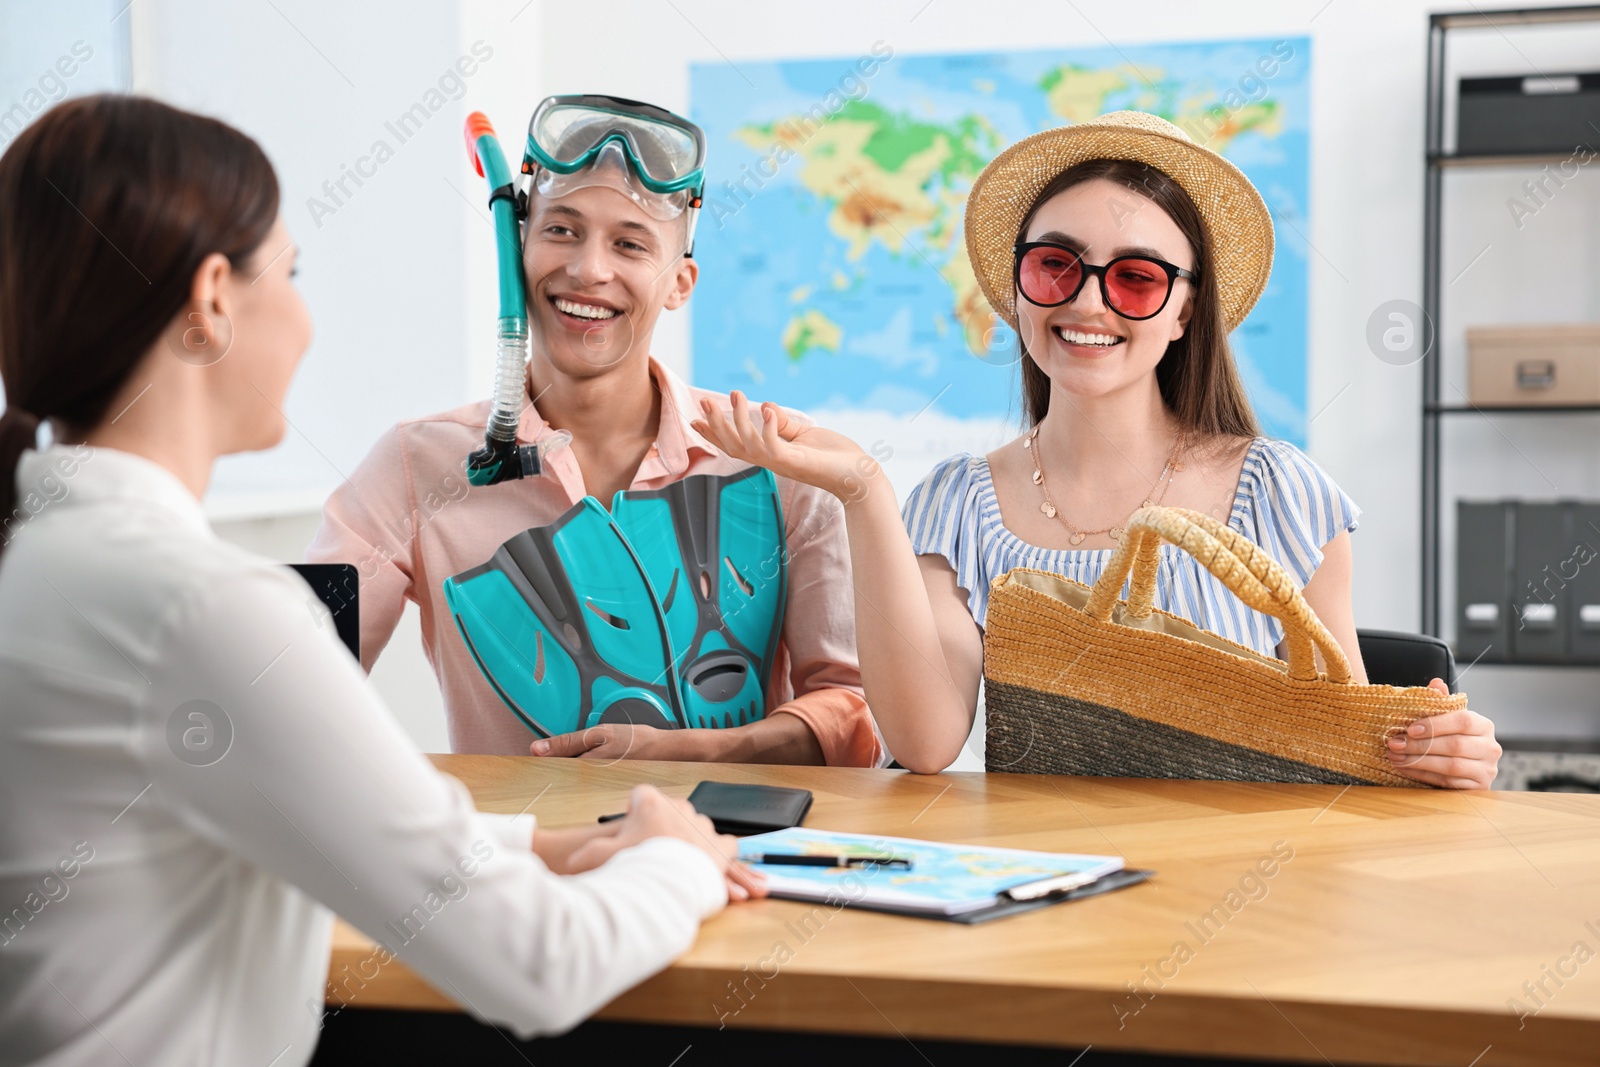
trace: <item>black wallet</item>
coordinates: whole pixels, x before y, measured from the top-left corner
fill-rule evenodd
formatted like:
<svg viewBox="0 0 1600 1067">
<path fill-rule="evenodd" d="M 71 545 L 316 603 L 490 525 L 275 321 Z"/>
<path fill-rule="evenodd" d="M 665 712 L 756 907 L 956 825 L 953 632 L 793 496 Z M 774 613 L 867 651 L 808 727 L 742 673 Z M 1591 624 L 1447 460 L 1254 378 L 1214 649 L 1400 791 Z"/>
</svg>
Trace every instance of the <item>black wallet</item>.
<svg viewBox="0 0 1600 1067">
<path fill-rule="evenodd" d="M 701 781 L 687 799 L 697 812 L 711 819 L 717 832 L 741 836 L 753 835 L 801 825 L 814 799 L 809 790 L 753 784 L 742 784 Z"/>
</svg>

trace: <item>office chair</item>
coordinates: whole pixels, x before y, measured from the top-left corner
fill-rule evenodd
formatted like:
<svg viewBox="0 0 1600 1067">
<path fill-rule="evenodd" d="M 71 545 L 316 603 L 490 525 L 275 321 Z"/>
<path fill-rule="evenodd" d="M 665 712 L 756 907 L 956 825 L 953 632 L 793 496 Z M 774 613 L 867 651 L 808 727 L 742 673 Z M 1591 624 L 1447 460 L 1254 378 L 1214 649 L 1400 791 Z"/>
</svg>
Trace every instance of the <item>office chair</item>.
<svg viewBox="0 0 1600 1067">
<path fill-rule="evenodd" d="M 291 569 L 297 572 L 331 614 L 337 634 L 355 658 L 360 662 L 360 628 L 359 624 L 358 573 L 356 567 L 350 564 L 290 564 Z"/>
<path fill-rule="evenodd" d="M 1359 650 L 1371 684 L 1425 687 L 1435 677 L 1445 680 L 1452 693 L 1456 691 L 1455 661 L 1450 646 L 1441 639 L 1426 635 L 1380 630 L 1357 630 Z"/>
</svg>

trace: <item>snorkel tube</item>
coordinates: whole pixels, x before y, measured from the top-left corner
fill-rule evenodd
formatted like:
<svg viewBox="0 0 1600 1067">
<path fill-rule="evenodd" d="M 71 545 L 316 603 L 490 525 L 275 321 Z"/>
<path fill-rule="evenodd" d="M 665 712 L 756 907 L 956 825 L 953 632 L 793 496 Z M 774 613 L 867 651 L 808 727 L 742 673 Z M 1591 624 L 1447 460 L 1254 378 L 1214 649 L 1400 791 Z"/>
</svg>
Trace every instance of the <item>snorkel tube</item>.
<svg viewBox="0 0 1600 1067">
<path fill-rule="evenodd" d="M 496 237 L 499 305 L 496 366 L 492 408 L 486 429 L 485 446 L 469 455 L 466 465 L 469 483 L 474 486 L 490 485 L 540 474 L 543 453 L 571 439 L 563 432 L 540 444 L 517 446 L 516 438 L 525 390 L 526 367 L 531 354 L 519 225 L 526 206 L 525 192 L 519 195 L 491 123 L 482 112 L 474 112 L 467 117 L 464 133 L 470 158 L 479 176 L 487 178 Z"/>
</svg>

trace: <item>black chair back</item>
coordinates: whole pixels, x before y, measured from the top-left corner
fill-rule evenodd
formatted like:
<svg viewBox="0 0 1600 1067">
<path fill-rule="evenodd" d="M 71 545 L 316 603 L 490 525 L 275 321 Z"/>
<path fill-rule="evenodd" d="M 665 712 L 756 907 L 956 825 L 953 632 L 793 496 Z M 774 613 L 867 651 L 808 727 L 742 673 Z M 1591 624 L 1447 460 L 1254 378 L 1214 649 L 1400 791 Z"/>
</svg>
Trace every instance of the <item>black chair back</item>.
<svg viewBox="0 0 1600 1067">
<path fill-rule="evenodd" d="M 1432 636 L 1393 631 L 1363 629 L 1357 631 L 1359 649 L 1370 683 L 1398 686 L 1426 686 L 1432 678 L 1442 678 L 1453 692 L 1457 691 L 1454 655 L 1450 647 L 1444 640 Z"/>
<path fill-rule="evenodd" d="M 359 663 L 361 657 L 358 588 L 358 573 L 354 564 L 289 564 L 310 586 L 315 596 L 331 613 L 337 634 Z"/>
</svg>

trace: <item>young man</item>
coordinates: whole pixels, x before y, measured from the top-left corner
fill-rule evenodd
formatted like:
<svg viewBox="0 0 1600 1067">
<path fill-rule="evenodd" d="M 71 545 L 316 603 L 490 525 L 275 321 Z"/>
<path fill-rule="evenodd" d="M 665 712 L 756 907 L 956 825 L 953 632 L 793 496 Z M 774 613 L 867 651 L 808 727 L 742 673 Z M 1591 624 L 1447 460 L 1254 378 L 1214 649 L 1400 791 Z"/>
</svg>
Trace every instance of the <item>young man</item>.
<svg viewBox="0 0 1600 1067">
<path fill-rule="evenodd" d="M 483 564 L 513 534 L 554 521 L 588 494 L 609 505 L 618 490 L 656 489 L 697 474 L 725 475 L 746 469 L 690 428 L 703 396 L 726 404 L 726 396 L 690 387 L 650 355 L 652 333 L 661 311 L 682 308 L 693 291 L 699 267 L 691 257 L 695 191 L 657 192 L 674 146 L 672 125 L 697 133 L 686 120 L 644 105 L 593 97 L 547 99 L 535 115 L 524 173 L 531 173 L 523 256 L 532 351 L 517 443 L 540 444 L 561 430 L 571 434 L 571 445 L 547 452 L 540 475 L 470 488 L 464 460 L 483 443 L 489 400 L 398 424 L 329 500 L 307 560 L 358 565 L 363 665 L 370 670 L 410 599 L 420 607 L 424 647 L 443 689 L 452 749 L 456 752 L 876 766 L 884 753 L 863 698 L 855 647 L 853 588 L 842 507 L 834 496 L 803 484 L 778 478 L 787 554 L 787 596 L 774 670 L 763 683 L 767 713 L 752 723 L 715 729 L 666 729 L 612 722 L 538 741 L 489 686 L 464 643 L 441 589 L 445 579 Z M 567 174 L 554 168 L 573 159 L 584 164 Z M 697 158 L 676 163 L 681 171 L 704 166 Z"/>
</svg>

